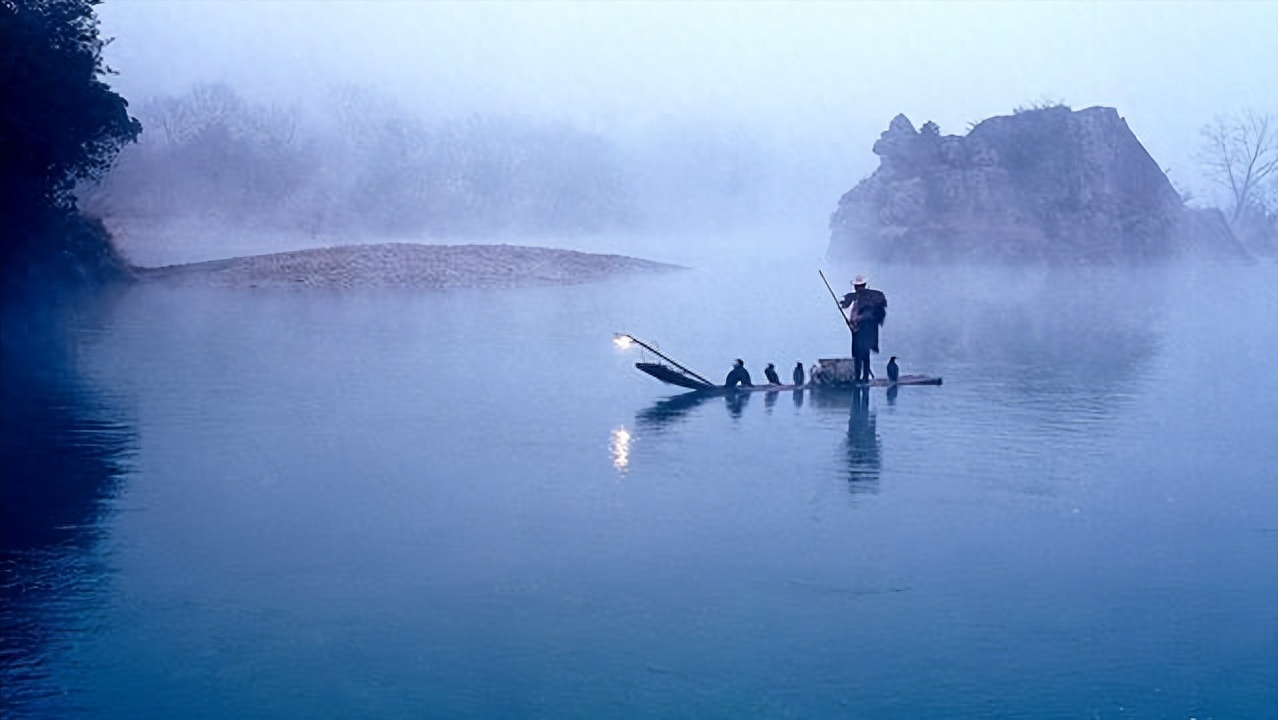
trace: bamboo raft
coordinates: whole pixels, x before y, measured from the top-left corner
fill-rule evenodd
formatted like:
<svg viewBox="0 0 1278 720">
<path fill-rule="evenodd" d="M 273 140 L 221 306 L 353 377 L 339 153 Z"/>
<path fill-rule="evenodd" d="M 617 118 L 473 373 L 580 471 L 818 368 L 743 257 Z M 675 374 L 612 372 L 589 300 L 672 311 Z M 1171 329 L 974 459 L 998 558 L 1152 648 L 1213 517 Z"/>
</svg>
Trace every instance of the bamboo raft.
<svg viewBox="0 0 1278 720">
<path fill-rule="evenodd" d="M 808 382 L 803 385 L 770 384 L 728 387 L 713 382 L 676 361 L 650 345 L 629 334 L 617 333 L 615 341 L 620 348 L 636 344 L 666 362 L 637 362 L 634 367 L 662 382 L 705 394 L 725 394 L 825 388 L 886 387 L 909 385 L 942 385 L 942 377 L 917 374 L 901 375 L 895 379 L 877 378 L 861 381 L 854 379 L 854 362 L 852 358 L 821 358 L 808 374 Z M 855 336 L 855 327 L 843 313 L 843 307 L 831 288 L 823 272 L 818 272 L 835 303 L 836 309 L 847 328 Z"/>
<path fill-rule="evenodd" d="M 883 387 L 911 385 L 942 385 L 942 378 L 918 374 L 900 375 L 896 381 L 885 378 L 873 378 L 865 382 L 852 381 L 852 360 L 848 358 L 827 358 L 820 360 L 811 380 L 804 385 L 782 384 L 764 384 L 728 387 L 713 383 L 672 361 L 668 364 L 648 362 L 634 363 L 637 369 L 662 382 L 695 391 L 711 394 L 718 394 L 780 391 L 802 389 L 863 387 Z"/>
<path fill-rule="evenodd" d="M 641 362 L 634 365 L 637 369 L 665 383 L 708 394 L 748 393 L 753 392 L 788 391 L 803 389 L 866 387 L 889 387 L 893 385 L 942 385 L 943 379 L 939 377 L 916 374 L 902 375 L 894 382 L 886 378 L 872 378 L 867 382 L 857 383 L 851 380 L 807 383 L 803 385 L 785 384 L 762 384 L 728 387 L 711 383 L 705 383 L 687 376 L 670 366 L 660 363 L 649 363 Z"/>
</svg>

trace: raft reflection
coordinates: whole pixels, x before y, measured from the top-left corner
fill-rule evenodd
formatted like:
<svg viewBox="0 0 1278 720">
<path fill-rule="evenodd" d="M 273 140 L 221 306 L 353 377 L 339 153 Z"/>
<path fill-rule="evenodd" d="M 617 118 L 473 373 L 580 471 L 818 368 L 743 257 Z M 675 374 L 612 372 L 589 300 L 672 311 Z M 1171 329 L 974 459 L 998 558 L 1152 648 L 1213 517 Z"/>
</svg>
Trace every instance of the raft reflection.
<svg viewBox="0 0 1278 720">
<path fill-rule="evenodd" d="M 849 492 L 854 494 L 877 493 L 882 463 L 881 439 L 877 431 L 877 418 L 870 401 L 871 388 L 828 388 L 790 391 L 795 410 L 803 410 L 806 396 L 811 395 L 811 406 L 818 412 L 848 412 L 847 432 L 842 442 L 840 454 L 845 464 Z M 693 416 L 695 410 L 719 395 L 696 392 L 691 392 L 661 400 L 636 414 L 636 433 L 668 431 L 674 424 Z M 752 393 L 731 393 L 722 396 L 725 408 L 734 420 L 743 416 Z M 614 464 L 619 470 L 630 463 L 630 437 L 627 433 L 624 455 L 620 454 L 617 431 L 613 432 Z M 764 414 L 772 415 L 780 392 L 766 391 Z M 897 387 L 889 387 L 886 400 L 891 404 L 897 399 Z"/>
<path fill-rule="evenodd" d="M 636 414 L 636 423 L 638 427 L 656 431 L 667 429 L 671 424 L 688 416 L 693 411 L 715 396 L 696 392 L 690 392 L 659 401 Z"/>
</svg>

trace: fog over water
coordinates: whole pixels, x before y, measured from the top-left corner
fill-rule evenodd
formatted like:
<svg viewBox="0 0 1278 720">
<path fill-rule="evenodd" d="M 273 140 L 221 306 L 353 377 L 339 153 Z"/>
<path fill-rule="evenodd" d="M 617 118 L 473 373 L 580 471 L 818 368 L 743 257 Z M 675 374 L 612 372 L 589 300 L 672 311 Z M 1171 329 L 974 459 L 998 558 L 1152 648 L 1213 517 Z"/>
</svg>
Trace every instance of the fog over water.
<svg viewBox="0 0 1278 720">
<path fill-rule="evenodd" d="M 101 214 L 134 264 L 164 265 L 345 243 L 509 243 L 628 255 L 687 266 L 675 272 L 617 274 L 595 282 L 492 287 L 238 286 L 136 282 L 33 314 L 4 306 L 0 714 L 8 718 L 902 718 L 1261 718 L 1278 708 L 1278 281 L 1273 258 L 1058 265 L 827 262 L 828 220 L 840 196 L 877 166 L 871 145 L 898 111 L 961 135 L 969 123 L 1043 101 L 1114 106 L 1180 189 L 1211 197 L 1197 174 L 1198 129 L 1217 114 L 1278 106 L 1278 2 L 948 3 L 584 2 L 554 3 L 110 1 L 99 7 L 112 83 L 147 127 L 101 187 L 83 189 L 82 206 Z M 940 385 L 690 395 L 636 371 L 644 352 L 615 348 L 612 333 L 632 333 L 718 382 L 738 356 L 754 375 L 849 354 L 849 336 L 817 268 L 841 295 L 859 272 L 889 299 L 874 372 L 896 355 L 903 373 L 943 377 Z"/>
<path fill-rule="evenodd" d="M 335 118 L 334 92 L 363 98 L 347 108 L 367 121 L 390 117 L 421 126 L 417 151 L 389 150 L 370 161 L 394 175 L 388 157 L 430 156 L 430 147 L 477 147 L 474 132 L 449 145 L 441 128 L 462 118 L 488 118 L 559 134 L 546 157 L 576 157 L 583 187 L 616 191 L 587 202 L 571 187 L 561 188 L 577 202 L 576 216 L 503 225 L 517 234 L 558 236 L 592 231 L 591 224 L 663 229 L 687 225 L 780 224 L 820 236 L 839 196 L 878 165 L 869 147 L 894 115 L 902 111 L 918 125 L 933 119 L 944 133 L 964 134 L 971 123 L 1041 101 L 1115 106 L 1176 185 L 1203 200 L 1216 197 L 1197 169 L 1198 130 L 1216 115 L 1248 108 L 1270 113 L 1278 102 L 1278 3 L 759 3 L 133 2 L 116 0 L 99 7 L 104 34 L 116 38 L 106 51 L 115 86 L 141 114 L 151 143 L 163 131 L 145 111 L 154 99 L 181 97 L 200 84 L 222 84 L 251 106 L 295 114 L 287 126 L 317 143 L 307 151 L 350 158 L 317 128 Z M 491 161 L 497 149 L 537 144 L 491 132 L 481 140 Z M 438 237 L 467 231 L 456 222 L 429 230 Z M 325 194 L 318 169 L 297 169 Z M 329 169 L 349 179 L 352 165 L 336 163 Z M 318 220 L 291 221 L 315 234 Z M 369 137 L 366 131 L 347 126 L 344 137 Z M 338 232 L 337 242 L 364 233 Z"/>
</svg>

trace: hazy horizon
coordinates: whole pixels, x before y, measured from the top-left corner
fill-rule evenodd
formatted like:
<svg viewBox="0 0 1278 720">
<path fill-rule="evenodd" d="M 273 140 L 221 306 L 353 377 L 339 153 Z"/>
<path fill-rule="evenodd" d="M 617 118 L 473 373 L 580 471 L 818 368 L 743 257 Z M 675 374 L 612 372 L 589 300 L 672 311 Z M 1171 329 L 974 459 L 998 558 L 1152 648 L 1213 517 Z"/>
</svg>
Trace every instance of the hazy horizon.
<svg viewBox="0 0 1278 720">
<path fill-rule="evenodd" d="M 199 82 L 225 82 L 255 101 L 301 102 L 335 84 L 356 83 L 379 88 L 413 110 L 429 115 L 510 113 L 568 121 L 583 129 L 611 133 L 673 118 L 752 128 L 791 148 L 847 168 L 845 190 L 878 164 L 869 147 L 895 114 L 904 113 L 917 125 L 933 119 L 946 134 L 964 134 L 970 123 L 1042 100 L 1063 101 L 1076 109 L 1096 105 L 1114 106 L 1177 184 L 1201 193 L 1195 157 L 1199 129 L 1216 115 L 1248 108 L 1270 113 L 1278 103 L 1278 2 L 1040 3 L 835 3 L 335 2 L 111 0 L 99 7 L 108 64 L 119 73 L 109 80 L 131 102 L 183 92 Z"/>
</svg>

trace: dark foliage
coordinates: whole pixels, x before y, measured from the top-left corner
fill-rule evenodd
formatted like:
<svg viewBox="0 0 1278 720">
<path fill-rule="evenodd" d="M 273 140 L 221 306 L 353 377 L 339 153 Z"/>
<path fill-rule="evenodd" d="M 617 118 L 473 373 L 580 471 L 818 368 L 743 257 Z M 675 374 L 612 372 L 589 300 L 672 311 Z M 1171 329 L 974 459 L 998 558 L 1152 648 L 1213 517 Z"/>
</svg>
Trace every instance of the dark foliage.
<svg viewBox="0 0 1278 720">
<path fill-rule="evenodd" d="M 44 280 L 75 276 L 98 281 L 124 267 L 112 250 L 101 226 L 78 218 L 73 190 L 77 181 L 98 179 L 110 167 L 122 145 L 136 139 L 142 126 L 127 114 L 127 102 L 100 79 L 108 73 L 101 56 L 104 41 L 100 38 L 93 0 L 0 0 L 0 80 L 4 93 L 0 122 L 0 249 L 6 289 L 17 280 Z"/>
</svg>

